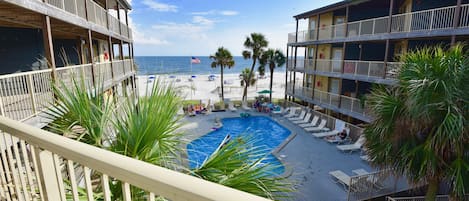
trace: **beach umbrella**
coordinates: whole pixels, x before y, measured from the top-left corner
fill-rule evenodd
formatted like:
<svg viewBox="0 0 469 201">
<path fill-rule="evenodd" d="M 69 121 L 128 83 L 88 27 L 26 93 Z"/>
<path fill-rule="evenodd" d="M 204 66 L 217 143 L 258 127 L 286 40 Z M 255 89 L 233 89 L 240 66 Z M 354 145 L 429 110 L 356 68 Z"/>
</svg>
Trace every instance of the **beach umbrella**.
<svg viewBox="0 0 469 201">
<path fill-rule="evenodd" d="M 263 90 L 256 93 L 260 94 L 269 94 L 272 92 L 269 90 Z"/>
</svg>

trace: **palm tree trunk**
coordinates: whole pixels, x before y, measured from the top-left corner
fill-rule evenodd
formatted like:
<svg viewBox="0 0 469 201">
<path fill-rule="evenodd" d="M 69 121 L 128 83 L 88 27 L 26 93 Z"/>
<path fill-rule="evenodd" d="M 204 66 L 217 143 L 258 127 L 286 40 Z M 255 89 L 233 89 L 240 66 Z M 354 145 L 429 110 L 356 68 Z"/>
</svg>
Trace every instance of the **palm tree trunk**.
<svg viewBox="0 0 469 201">
<path fill-rule="evenodd" d="M 434 201 L 436 200 L 436 196 L 438 192 L 440 182 L 439 179 L 436 178 L 432 178 L 429 182 L 426 195 L 425 197 L 425 201 Z"/>
<path fill-rule="evenodd" d="M 252 77 L 254 70 L 254 68 L 256 64 L 257 58 L 253 58 L 253 62 L 252 64 L 250 73 L 248 77 L 248 81 L 249 83 L 252 79 Z M 243 96 L 243 100 L 247 100 L 247 92 L 248 84 L 246 84 L 245 87 Z"/>
<path fill-rule="evenodd" d="M 221 71 L 221 96 L 223 104 L 222 102 L 223 105 L 224 103 L 224 87 L 223 83 L 224 84 L 223 69 L 224 67 L 222 66 L 220 67 Z"/>
<path fill-rule="evenodd" d="M 272 103 L 272 91 L 273 79 L 274 67 L 272 66 L 270 66 L 270 97 L 269 97 L 270 99 L 270 103 Z"/>
</svg>

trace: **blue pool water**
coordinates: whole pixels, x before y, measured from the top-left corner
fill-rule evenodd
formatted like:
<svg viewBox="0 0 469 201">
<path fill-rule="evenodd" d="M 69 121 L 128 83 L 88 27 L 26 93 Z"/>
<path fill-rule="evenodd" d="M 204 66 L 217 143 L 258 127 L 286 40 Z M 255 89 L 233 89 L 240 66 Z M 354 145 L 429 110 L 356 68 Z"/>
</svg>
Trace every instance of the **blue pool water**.
<svg viewBox="0 0 469 201">
<path fill-rule="evenodd" d="M 290 131 L 269 118 L 267 117 L 249 117 L 247 118 L 227 118 L 222 120 L 223 127 L 191 142 L 187 146 L 189 162 L 190 167 L 193 168 L 200 166 L 207 157 L 211 155 L 223 140 L 227 134 L 231 134 L 231 140 L 241 135 L 243 135 L 255 137 L 254 145 L 265 148 L 266 152 L 270 152 L 277 147 L 290 135 Z M 272 174 L 280 175 L 284 172 L 284 168 L 280 161 L 270 153 L 263 162 L 265 162 L 278 166 Z"/>
</svg>

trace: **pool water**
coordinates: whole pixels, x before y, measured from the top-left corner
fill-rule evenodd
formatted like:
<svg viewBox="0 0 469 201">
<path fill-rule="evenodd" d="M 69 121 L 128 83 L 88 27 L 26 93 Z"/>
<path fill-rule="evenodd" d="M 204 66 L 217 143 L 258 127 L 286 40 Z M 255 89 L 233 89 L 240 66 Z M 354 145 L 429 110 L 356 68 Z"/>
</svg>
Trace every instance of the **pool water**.
<svg viewBox="0 0 469 201">
<path fill-rule="evenodd" d="M 248 137 L 255 137 L 254 144 L 255 146 L 259 146 L 266 150 L 266 152 L 270 152 L 277 147 L 290 135 L 290 131 L 269 118 L 267 117 L 250 117 L 246 118 L 230 118 L 222 119 L 223 127 L 197 139 L 187 145 L 188 155 L 190 168 L 195 168 L 200 166 L 215 150 L 223 140 L 227 134 L 230 134 L 232 140 L 233 139 L 241 135 Z M 280 161 L 276 157 L 271 154 L 265 153 L 269 155 L 262 162 L 273 164 L 279 168 L 274 169 L 273 175 L 281 175 L 284 171 L 284 167 Z"/>
</svg>

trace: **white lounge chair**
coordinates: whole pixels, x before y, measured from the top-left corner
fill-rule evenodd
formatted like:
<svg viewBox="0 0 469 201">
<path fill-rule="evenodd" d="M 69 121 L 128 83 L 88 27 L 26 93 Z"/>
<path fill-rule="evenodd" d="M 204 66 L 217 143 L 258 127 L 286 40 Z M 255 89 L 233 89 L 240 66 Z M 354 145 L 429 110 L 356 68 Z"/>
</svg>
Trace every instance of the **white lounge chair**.
<svg viewBox="0 0 469 201">
<path fill-rule="evenodd" d="M 323 119 L 322 119 L 320 123 L 317 127 L 311 127 L 305 128 L 306 131 L 311 132 L 316 132 L 327 131 L 331 129 L 325 127 L 327 123 L 327 121 Z"/>
<path fill-rule="evenodd" d="M 365 139 L 364 135 L 361 135 L 357 141 L 353 144 L 343 145 L 338 145 L 337 148 L 342 151 L 348 151 L 352 152 L 355 151 L 360 150 L 364 143 L 365 143 Z"/>
<path fill-rule="evenodd" d="M 242 101 L 242 109 L 246 110 L 250 110 L 252 109 L 248 106 L 247 101 Z"/>
<path fill-rule="evenodd" d="M 297 125 L 301 127 L 301 128 L 314 127 L 315 127 L 319 120 L 319 117 L 318 116 L 314 116 L 312 120 L 308 123 L 301 124 Z"/>
<path fill-rule="evenodd" d="M 306 114 L 306 111 L 304 110 L 302 110 L 299 116 L 295 117 L 288 118 L 288 120 L 293 121 L 302 120 Z"/>
<path fill-rule="evenodd" d="M 289 111 L 289 113 L 283 116 L 286 118 L 290 118 L 296 116 L 296 111 L 301 108 L 297 108 L 291 107 L 286 110 Z"/>
<path fill-rule="evenodd" d="M 236 112 L 237 110 L 234 106 L 232 102 L 229 102 L 228 107 L 229 110 L 233 112 Z"/>
<path fill-rule="evenodd" d="M 311 113 L 307 113 L 305 117 L 301 120 L 296 121 L 292 121 L 292 123 L 299 124 L 307 123 L 311 117 L 312 115 Z"/>
<path fill-rule="evenodd" d="M 366 190 L 361 187 L 362 186 L 352 185 L 352 180 L 350 176 L 343 172 L 339 170 L 335 170 L 337 171 L 332 171 L 328 173 L 334 178 L 334 181 L 338 182 L 336 183 L 342 184 L 345 190 L 347 190 L 350 188 L 351 191 L 355 192 L 359 192 L 363 190 Z M 363 181 L 368 177 L 362 177 L 364 178 L 360 178 L 357 180 L 353 180 L 354 185 L 355 184 Z"/>
<path fill-rule="evenodd" d="M 337 171 L 332 171 L 328 173 L 333 177 L 334 177 L 335 181 L 343 185 L 345 190 L 348 186 L 350 186 L 350 180 L 351 177 L 345 173 L 339 170 L 335 170 Z"/>
<path fill-rule="evenodd" d="M 325 132 L 311 134 L 315 137 L 320 138 L 322 138 L 336 135 L 342 132 L 343 128 L 342 130 L 336 130 Z M 349 137 L 350 131 L 350 129 L 346 128 L 345 129 L 347 133 L 347 137 Z M 335 143 L 335 141 L 331 141 L 331 143 Z"/>
</svg>

